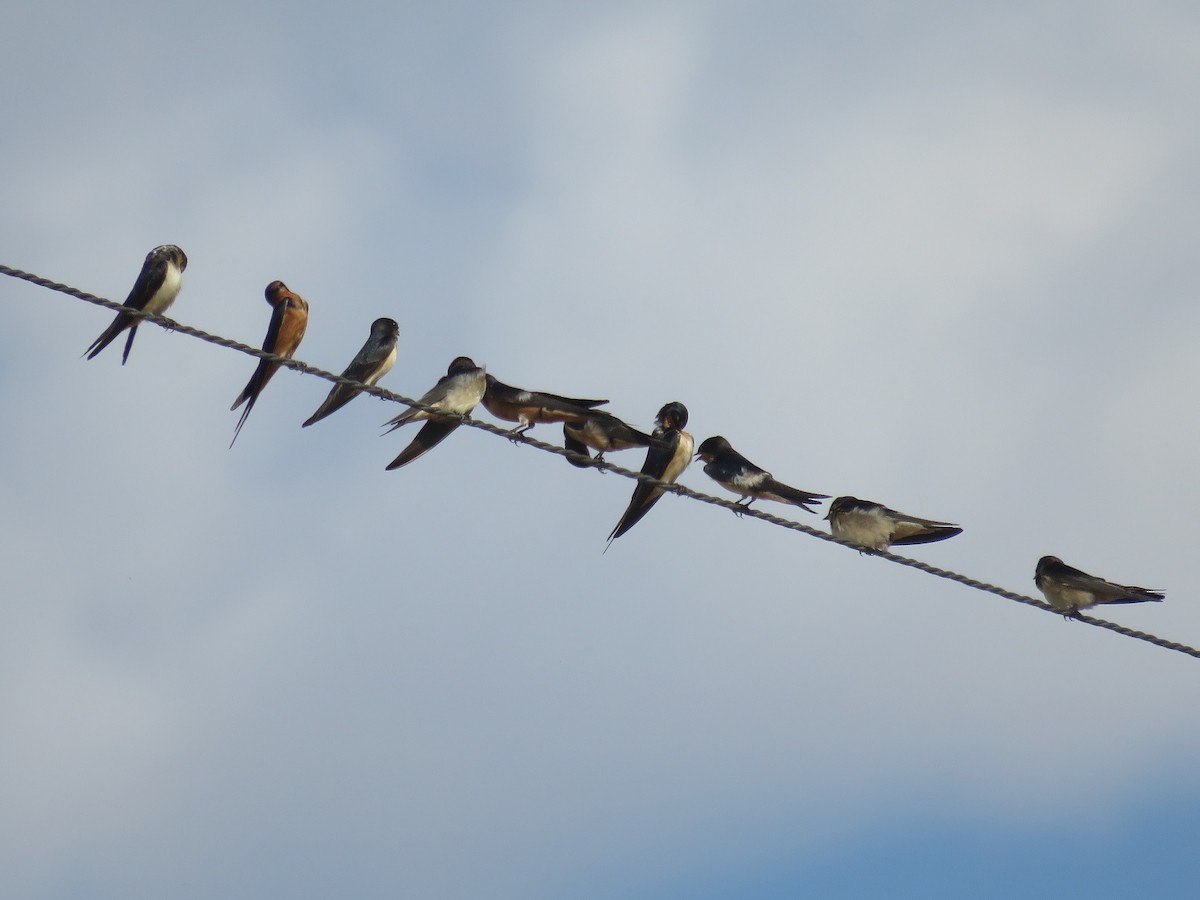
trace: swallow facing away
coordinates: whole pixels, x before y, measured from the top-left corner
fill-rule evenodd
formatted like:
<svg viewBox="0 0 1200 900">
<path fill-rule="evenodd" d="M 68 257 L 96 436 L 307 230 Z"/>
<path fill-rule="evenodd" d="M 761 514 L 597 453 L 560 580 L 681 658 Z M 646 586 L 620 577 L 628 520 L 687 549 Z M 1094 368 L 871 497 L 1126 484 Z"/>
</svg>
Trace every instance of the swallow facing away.
<svg viewBox="0 0 1200 900">
<path fill-rule="evenodd" d="M 924 519 L 904 514 L 877 503 L 848 496 L 841 496 L 831 501 L 826 519 L 830 521 L 831 532 L 835 537 L 858 546 L 864 553 L 883 551 L 894 545 L 907 545 L 941 541 L 962 533 L 962 528 L 954 524 Z"/>
<path fill-rule="evenodd" d="M 602 411 L 594 410 L 582 420 L 563 422 L 564 445 L 566 449 L 585 457 L 589 456 L 589 448 L 597 450 L 595 460 L 602 460 L 604 453 L 639 447 L 649 447 L 652 441 L 651 436 L 630 426 L 612 414 Z M 566 457 L 571 464 L 581 468 L 588 467 L 590 463 Z"/>
<path fill-rule="evenodd" d="M 736 451 L 724 437 L 714 435 L 700 444 L 696 455 L 707 463 L 704 467 L 705 474 L 729 490 L 742 496 L 736 503 L 748 507 L 755 499 L 767 499 L 798 506 L 810 512 L 816 513 L 808 504 L 816 504 L 829 496 L 807 492 L 791 487 L 775 480 L 770 473 L 752 463 Z"/>
<path fill-rule="evenodd" d="M 390 471 L 408 464 L 442 441 L 461 424 L 464 417 L 468 415 L 483 398 L 486 388 L 485 370 L 466 356 L 452 360 L 447 372 L 430 391 L 420 398 L 420 403 L 444 411 L 443 416 L 412 407 L 384 424 L 393 426 L 388 431 L 394 430 L 410 421 L 428 420 L 411 442 L 385 469 Z"/>
<path fill-rule="evenodd" d="M 641 472 L 664 482 L 673 483 L 690 463 L 694 447 L 694 437 L 689 433 L 682 430 L 687 423 L 688 411 L 682 403 L 676 401 L 663 405 L 656 418 L 656 425 Z M 639 480 L 626 510 L 608 538 L 608 544 L 629 531 L 653 506 L 663 494 L 664 489 Z"/>
<path fill-rule="evenodd" d="M 1067 565 L 1055 556 L 1044 556 L 1038 561 L 1034 580 L 1049 604 L 1068 618 L 1079 617 L 1079 611 L 1100 604 L 1122 604 L 1165 600 L 1165 593 L 1140 587 L 1116 584 L 1086 573 Z"/>
<path fill-rule="evenodd" d="M 368 386 L 374 385 L 391 370 L 396 360 L 399 325 L 391 318 L 378 318 L 372 324 L 369 338 L 343 372 L 342 377 L 352 379 Z M 335 384 L 322 404 L 301 426 L 306 427 L 326 417 L 346 405 L 362 391 L 361 387 L 342 384 Z"/>
<path fill-rule="evenodd" d="M 266 301 L 274 308 L 263 346 L 264 351 L 285 357 L 291 358 L 301 342 L 307 328 L 309 303 L 287 288 L 283 282 L 277 280 L 270 283 L 265 290 Z M 280 366 L 279 362 L 260 359 L 257 367 L 247 384 L 230 409 L 235 410 L 245 402 L 245 407 L 235 429 L 235 433 L 230 445 L 232 447 L 259 395 Z"/>
<path fill-rule="evenodd" d="M 569 398 L 538 391 L 527 391 L 504 384 L 488 374 L 486 378 L 486 388 L 482 401 L 483 406 L 498 419 L 519 423 L 512 431 L 514 435 L 524 433 L 540 422 L 576 422 L 585 419 L 593 407 L 606 404 L 608 400 L 593 400 Z"/>
<path fill-rule="evenodd" d="M 187 267 L 187 258 L 183 250 L 174 245 L 161 245 L 148 252 L 135 283 L 123 305 L 128 308 L 161 315 L 170 307 L 180 290 L 182 273 Z M 140 319 L 123 311 L 118 313 L 112 323 L 85 351 L 88 360 L 94 358 L 124 330 L 128 327 L 129 331 L 122 358 L 122 366 L 127 361 Z"/>
</svg>

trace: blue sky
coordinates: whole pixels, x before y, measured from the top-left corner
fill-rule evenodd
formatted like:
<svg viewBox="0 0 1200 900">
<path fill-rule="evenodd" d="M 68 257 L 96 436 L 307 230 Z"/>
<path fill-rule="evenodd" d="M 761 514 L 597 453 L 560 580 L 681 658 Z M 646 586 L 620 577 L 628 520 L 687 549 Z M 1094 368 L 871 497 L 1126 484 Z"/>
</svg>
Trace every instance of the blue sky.
<svg viewBox="0 0 1200 900">
<path fill-rule="evenodd" d="M 963 524 L 964 534 L 911 555 L 1026 593 L 1043 553 L 1116 580 L 1167 589 L 1167 603 L 1111 608 L 1112 620 L 1195 645 L 1200 639 L 1194 540 L 1197 353 L 1200 11 L 1175 3 L 1018 5 L 712 3 L 279 6 L 247 3 L 173 9 L 145 3 L 13 8 L 0 73 L 10 125 L 0 143 L 1 261 L 121 301 L 151 246 L 177 242 L 190 258 L 174 317 L 255 344 L 269 319 L 262 288 L 278 277 L 312 304 L 300 359 L 340 372 L 380 315 L 400 322 L 399 362 L 381 385 L 418 396 L 462 353 L 514 385 L 611 400 L 612 411 L 643 428 L 669 399 L 687 403 L 696 440 L 718 433 L 785 482 Z M 301 432 L 329 386 L 285 371 L 268 386 L 232 451 L 233 401 L 255 365 L 247 357 L 145 326 L 125 367 L 112 348 L 90 363 L 79 358 L 110 314 L 26 284 L 0 284 L 4 590 L 0 607 L 0 863 L 14 897 L 409 897 L 1024 896 L 1187 896 L 1195 882 L 1200 788 L 1196 661 L 673 496 L 601 555 L 632 486 L 467 428 L 403 471 L 383 471 L 408 438 L 378 431 L 397 410 L 367 397 Z M 680 480 L 719 493 L 696 465 Z"/>
<path fill-rule="evenodd" d="M 823 854 L 820 860 L 797 863 L 781 848 L 742 870 L 712 874 L 670 892 L 670 896 L 697 898 L 744 896 L 780 898 L 800 896 L 842 897 L 955 896 L 998 898 L 1017 896 L 1187 896 L 1194 887 L 1198 867 L 1191 850 L 1200 821 L 1196 794 L 1181 797 L 1166 789 L 1141 798 L 1126 797 L 1119 816 L 1100 822 L 1076 821 L 1065 834 L 1062 823 L 1028 823 L 986 829 L 951 821 L 911 820 L 887 824 L 874 831 L 857 835 L 851 846 Z"/>
</svg>

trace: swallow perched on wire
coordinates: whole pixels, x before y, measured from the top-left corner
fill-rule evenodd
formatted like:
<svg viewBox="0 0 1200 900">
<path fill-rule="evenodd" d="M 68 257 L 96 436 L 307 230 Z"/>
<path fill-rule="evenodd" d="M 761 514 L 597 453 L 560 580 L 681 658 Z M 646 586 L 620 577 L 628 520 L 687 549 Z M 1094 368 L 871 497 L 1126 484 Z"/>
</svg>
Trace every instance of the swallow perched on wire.
<svg viewBox="0 0 1200 900">
<path fill-rule="evenodd" d="M 569 398 L 545 392 L 524 390 L 500 382 L 488 373 L 482 404 L 495 418 L 518 423 L 512 431 L 513 435 L 524 433 L 540 422 L 566 422 L 579 421 L 586 418 L 592 408 L 606 404 L 608 400 L 593 400 Z"/>
<path fill-rule="evenodd" d="M 663 482 L 674 483 L 690 462 L 694 447 L 694 437 L 683 429 L 688 420 L 688 411 L 682 403 L 676 401 L 663 405 L 656 418 L 656 424 L 641 472 Z M 638 480 L 627 509 L 607 539 L 609 543 L 629 531 L 653 506 L 664 492 L 663 488 Z"/>
<path fill-rule="evenodd" d="M 748 507 L 755 499 L 767 499 L 798 506 L 810 512 L 816 513 L 808 505 L 818 503 L 829 496 L 813 493 L 791 487 L 776 480 L 770 473 L 754 464 L 736 451 L 723 436 L 713 436 L 702 442 L 697 451 L 697 457 L 705 461 L 704 472 L 728 490 L 741 495 L 741 499 L 736 503 Z"/>
<path fill-rule="evenodd" d="M 187 265 L 187 258 L 183 250 L 174 245 L 161 245 L 148 252 L 135 283 L 123 305 L 127 308 L 161 315 L 168 309 L 178 295 L 181 285 L 181 276 Z M 88 360 L 94 358 L 124 330 L 128 327 L 129 333 L 122 357 L 122 366 L 127 360 L 141 319 L 121 310 L 109 326 L 84 352 Z"/>
<path fill-rule="evenodd" d="M 379 318 L 372 323 L 369 338 L 343 372 L 342 377 L 352 379 L 368 386 L 374 385 L 393 368 L 397 356 L 398 324 L 391 318 Z M 362 391 L 362 387 L 343 384 L 335 384 L 322 404 L 301 426 L 306 427 L 326 417 L 346 405 Z"/>
<path fill-rule="evenodd" d="M 831 532 L 837 538 L 856 545 L 864 552 L 884 551 L 893 545 L 908 545 L 941 541 L 962 533 L 962 528 L 954 524 L 910 516 L 877 503 L 848 496 L 841 496 L 831 501 L 826 519 L 830 522 Z"/>
<path fill-rule="evenodd" d="M 265 290 L 266 301 L 274 308 L 262 349 L 267 352 L 288 358 L 293 356 L 305 333 L 308 321 L 309 303 L 287 288 L 282 281 L 277 280 L 270 283 Z M 236 440 L 259 395 L 280 366 L 279 362 L 260 358 L 254 373 L 230 409 L 235 410 L 245 402 L 245 407 L 237 424 L 230 448 Z"/>
<path fill-rule="evenodd" d="M 413 406 L 384 424 L 393 426 L 388 431 L 395 430 L 410 421 L 428 420 L 411 442 L 385 469 L 390 471 L 410 463 L 438 444 L 461 424 L 463 420 L 483 398 L 486 388 L 485 370 L 463 355 L 452 361 L 447 372 L 419 401 L 422 405 L 436 408 L 440 413 L 430 413 Z"/>
<path fill-rule="evenodd" d="M 1165 600 L 1164 592 L 1133 586 L 1115 584 L 1067 565 L 1055 556 L 1044 556 L 1038 561 L 1035 572 L 1035 584 L 1044 595 L 1048 603 L 1067 618 L 1078 617 L 1080 610 L 1103 604 L 1122 604 Z"/>
<path fill-rule="evenodd" d="M 564 448 L 585 457 L 590 457 L 589 448 L 597 450 L 595 460 L 602 460 L 605 452 L 641 447 L 650 447 L 651 436 L 634 428 L 613 415 L 604 411 L 594 410 L 582 420 L 564 422 Z M 568 462 L 578 467 L 588 467 L 590 463 L 568 457 Z"/>
</svg>

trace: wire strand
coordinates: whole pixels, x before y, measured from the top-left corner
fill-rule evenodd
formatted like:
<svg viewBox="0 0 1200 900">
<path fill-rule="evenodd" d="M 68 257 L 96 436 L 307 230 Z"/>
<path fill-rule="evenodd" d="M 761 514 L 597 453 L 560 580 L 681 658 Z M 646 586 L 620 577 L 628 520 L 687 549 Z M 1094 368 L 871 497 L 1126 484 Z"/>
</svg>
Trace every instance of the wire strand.
<svg viewBox="0 0 1200 900">
<path fill-rule="evenodd" d="M 316 376 L 336 384 L 358 387 L 365 393 L 432 413 L 439 411 L 415 400 L 374 385 L 368 385 L 291 358 L 282 356 L 178 322 L 165 316 L 127 308 L 121 304 L 0 263 L 0 273 L 100 306 L 150 321 L 168 330 L 276 363 L 303 374 Z M 592 458 L 488 422 L 465 416 L 463 424 L 536 449 L 576 461 L 588 461 L 591 467 L 649 484 L 688 498 L 730 510 L 742 517 L 751 517 L 861 552 L 861 548 L 819 529 L 723 498 L 697 491 L 681 484 L 663 482 L 653 477 L 604 460 Z M 1061 611 L 1040 600 L 959 573 L 887 551 L 873 551 L 871 555 L 980 591 L 1059 615 Z M 1080 614 L 1073 619 L 1134 639 L 1200 659 L 1200 649 L 1092 616 Z"/>
</svg>

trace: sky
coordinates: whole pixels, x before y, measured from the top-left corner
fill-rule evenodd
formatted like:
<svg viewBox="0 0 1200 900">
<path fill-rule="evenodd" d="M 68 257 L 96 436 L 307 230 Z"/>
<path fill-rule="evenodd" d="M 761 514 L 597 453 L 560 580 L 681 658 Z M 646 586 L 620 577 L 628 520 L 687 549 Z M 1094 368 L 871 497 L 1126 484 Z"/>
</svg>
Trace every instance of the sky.
<svg viewBox="0 0 1200 900">
<path fill-rule="evenodd" d="M 399 361 L 380 386 L 418 397 L 462 354 L 518 386 L 610 400 L 610 410 L 643 429 L 666 401 L 684 401 L 697 442 L 716 433 L 789 485 L 832 495 L 850 494 L 965 527 L 962 536 L 908 554 L 1026 594 L 1042 554 L 1117 581 L 1166 590 L 1166 603 L 1110 607 L 1101 616 L 1196 647 L 1200 641 L 1195 543 L 1200 205 L 1200 8 L 1187 3 L 911 3 L 277 4 L 21 4 L 7 10 L 0 88 L 7 123 L 0 141 L 0 262 L 122 302 L 149 248 L 175 242 L 190 258 L 173 318 L 257 346 L 270 320 L 262 289 L 279 278 L 312 304 L 299 359 L 340 372 L 381 315 L 400 322 Z M 399 408 L 368 396 L 302 431 L 330 385 L 284 370 L 268 385 L 232 450 L 233 402 L 256 365 L 247 356 L 144 324 L 124 368 L 118 343 L 90 362 L 79 358 L 112 314 L 24 282 L 0 278 L 0 561 L 0 862 L 9 896 L 24 898 L 288 897 L 647 898 L 1192 896 L 1200 873 L 1200 673 L 1196 660 L 673 495 L 603 553 L 633 485 L 469 428 L 407 467 L 384 472 L 410 433 L 379 434 Z M 681 483 L 721 494 L 695 463 Z M 763 509 L 823 527 L 803 510 L 762 502 Z M 635 450 L 611 460 L 638 469 Z"/>
</svg>

